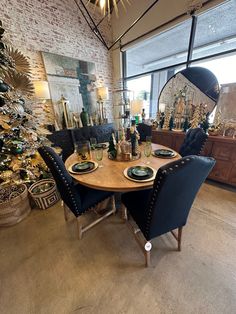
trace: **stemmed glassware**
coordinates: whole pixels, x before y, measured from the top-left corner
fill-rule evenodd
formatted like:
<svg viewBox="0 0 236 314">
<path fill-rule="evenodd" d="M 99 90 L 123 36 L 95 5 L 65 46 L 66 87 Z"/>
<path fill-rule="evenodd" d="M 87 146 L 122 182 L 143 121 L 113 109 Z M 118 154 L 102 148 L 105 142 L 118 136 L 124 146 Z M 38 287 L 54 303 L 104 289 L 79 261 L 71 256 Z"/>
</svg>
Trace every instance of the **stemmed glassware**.
<svg viewBox="0 0 236 314">
<path fill-rule="evenodd" d="M 145 161 L 146 164 L 150 164 L 150 162 L 148 160 L 149 157 L 151 156 L 152 150 L 151 142 L 146 142 L 145 145 L 144 150 L 144 154 L 147 159 L 146 163 Z"/>
<path fill-rule="evenodd" d="M 91 138 L 90 139 L 90 143 L 92 151 L 93 150 L 95 150 L 97 143 L 97 139 L 93 137 Z"/>
<path fill-rule="evenodd" d="M 151 163 L 148 160 L 149 156 L 150 157 L 152 153 L 151 137 L 152 136 L 146 136 L 146 141 L 144 145 L 145 145 L 144 148 L 144 154 L 146 158 L 146 162 L 144 163 L 148 164 Z"/>
<path fill-rule="evenodd" d="M 95 151 L 95 155 L 97 162 L 98 160 L 99 167 L 100 168 L 104 166 L 100 163 L 99 162 L 102 161 L 103 157 L 103 148 L 101 147 L 96 147 Z"/>
</svg>

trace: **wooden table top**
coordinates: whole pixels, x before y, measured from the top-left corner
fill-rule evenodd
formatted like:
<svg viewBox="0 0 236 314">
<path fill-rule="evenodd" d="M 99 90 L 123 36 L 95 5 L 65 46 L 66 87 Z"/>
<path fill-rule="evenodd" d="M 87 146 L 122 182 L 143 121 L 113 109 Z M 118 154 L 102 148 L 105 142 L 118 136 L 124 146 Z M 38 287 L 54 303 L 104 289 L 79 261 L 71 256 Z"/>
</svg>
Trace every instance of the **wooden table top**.
<svg viewBox="0 0 236 314">
<path fill-rule="evenodd" d="M 121 161 L 111 160 L 108 157 L 107 148 L 103 153 L 103 158 L 101 162 L 100 162 L 103 166 L 90 173 L 84 174 L 70 174 L 73 178 L 81 184 L 91 188 L 102 190 L 118 192 L 125 192 L 141 190 L 151 188 L 153 184 L 153 181 L 147 182 L 135 182 L 128 179 L 124 176 L 124 170 L 128 167 L 139 165 L 144 165 L 149 166 L 157 170 L 162 166 L 173 161 L 182 158 L 178 153 L 174 158 L 159 158 L 152 156 L 148 157 L 149 164 L 147 165 L 145 164 L 146 158 L 143 153 L 144 144 L 140 144 L 139 149 L 141 152 L 141 158 L 137 160 L 125 162 Z M 67 169 L 73 164 L 79 161 L 77 154 L 73 153 L 65 162 L 65 165 Z M 152 143 L 152 150 L 160 149 L 165 148 L 169 149 L 161 145 L 155 144 Z"/>
</svg>

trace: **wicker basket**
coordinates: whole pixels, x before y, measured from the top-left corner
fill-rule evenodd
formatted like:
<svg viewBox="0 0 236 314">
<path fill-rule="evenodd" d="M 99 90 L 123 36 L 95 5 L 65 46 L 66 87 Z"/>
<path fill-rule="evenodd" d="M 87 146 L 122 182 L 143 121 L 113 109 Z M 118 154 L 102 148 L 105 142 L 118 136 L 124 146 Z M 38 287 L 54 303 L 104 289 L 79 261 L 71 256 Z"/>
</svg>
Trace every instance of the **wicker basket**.
<svg viewBox="0 0 236 314">
<path fill-rule="evenodd" d="M 35 183 L 29 188 L 29 192 L 32 198 L 35 202 L 38 208 L 42 209 L 46 209 L 50 207 L 59 201 L 60 199 L 59 193 L 58 193 L 55 181 L 52 179 L 44 179 Z M 44 187 L 48 185 L 48 188 L 42 190 L 43 186 Z"/>
<path fill-rule="evenodd" d="M 8 199 L 7 200 L 1 201 L 0 199 L 0 226 L 8 226 L 13 225 L 18 223 L 23 219 L 30 213 L 31 209 L 29 201 L 27 187 L 24 183 L 20 185 L 13 185 L 5 187 L 0 189 L 0 196 L 6 196 L 4 197 Z"/>
</svg>

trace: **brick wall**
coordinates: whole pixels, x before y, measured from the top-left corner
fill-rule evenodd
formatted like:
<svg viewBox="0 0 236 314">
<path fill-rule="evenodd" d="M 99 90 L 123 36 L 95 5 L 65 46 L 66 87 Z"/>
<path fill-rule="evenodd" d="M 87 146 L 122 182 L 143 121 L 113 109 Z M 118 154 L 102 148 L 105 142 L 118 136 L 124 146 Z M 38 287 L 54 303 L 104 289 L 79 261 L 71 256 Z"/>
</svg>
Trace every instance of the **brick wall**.
<svg viewBox="0 0 236 314">
<path fill-rule="evenodd" d="M 96 66 L 97 86 L 106 85 L 111 91 L 112 83 L 112 64 L 111 55 L 91 31 L 73 0 L 1 0 L 1 12 L 0 17 L 6 30 L 5 37 L 14 47 L 22 51 L 29 59 L 32 69 L 32 73 L 33 79 L 40 80 L 46 80 L 46 76 L 40 51 L 50 52 L 75 58 L 86 61 L 90 61 L 94 62 Z M 103 21 L 102 26 L 102 32 L 108 43 L 111 38 L 111 28 L 109 23 Z M 96 20 L 99 20 L 100 16 L 99 10 L 94 13 L 90 10 Z M 109 104 L 108 116 L 111 118 L 112 114 L 111 104 Z"/>
</svg>

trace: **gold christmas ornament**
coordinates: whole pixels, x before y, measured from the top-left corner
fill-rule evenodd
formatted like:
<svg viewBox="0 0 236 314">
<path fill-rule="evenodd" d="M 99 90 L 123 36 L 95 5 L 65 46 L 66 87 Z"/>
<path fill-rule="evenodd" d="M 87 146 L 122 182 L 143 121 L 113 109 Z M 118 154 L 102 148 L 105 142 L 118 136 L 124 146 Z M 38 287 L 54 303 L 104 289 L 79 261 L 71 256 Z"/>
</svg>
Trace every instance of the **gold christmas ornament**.
<svg viewBox="0 0 236 314">
<path fill-rule="evenodd" d="M 13 172 L 14 171 L 8 170 L 2 172 L 0 177 L 1 177 L 2 180 L 7 181 L 11 179 Z"/>
<path fill-rule="evenodd" d="M 6 123 L 5 122 L 0 120 L 0 125 L 4 130 L 8 130 L 11 129 L 11 126 L 10 126 Z"/>
<path fill-rule="evenodd" d="M 21 164 L 22 164 L 21 160 L 20 160 L 17 158 L 13 158 L 10 164 L 10 168 L 14 171 L 16 171 L 20 169 L 21 168 Z"/>
</svg>

